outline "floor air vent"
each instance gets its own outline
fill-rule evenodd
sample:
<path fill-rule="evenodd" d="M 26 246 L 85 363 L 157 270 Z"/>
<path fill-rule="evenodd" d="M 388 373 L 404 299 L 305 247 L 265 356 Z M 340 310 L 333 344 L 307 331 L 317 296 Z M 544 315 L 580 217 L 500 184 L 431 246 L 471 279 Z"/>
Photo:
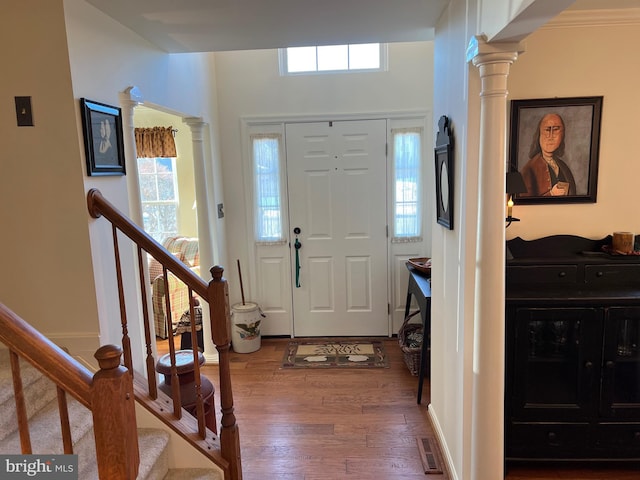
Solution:
<path fill-rule="evenodd" d="M 443 472 L 441 461 L 436 440 L 432 438 L 424 438 L 418 437 L 417 441 L 425 474 L 442 474 Z"/>

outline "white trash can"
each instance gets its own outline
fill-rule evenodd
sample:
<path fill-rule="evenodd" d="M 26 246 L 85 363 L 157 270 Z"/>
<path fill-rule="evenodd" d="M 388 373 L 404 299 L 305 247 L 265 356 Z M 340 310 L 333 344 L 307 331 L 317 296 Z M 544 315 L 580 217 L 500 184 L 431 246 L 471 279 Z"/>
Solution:
<path fill-rule="evenodd" d="M 259 350 L 261 345 L 260 324 L 264 315 L 256 303 L 247 302 L 244 304 L 240 303 L 232 305 L 231 318 L 232 342 L 233 350 L 238 353 L 250 353 Z"/>

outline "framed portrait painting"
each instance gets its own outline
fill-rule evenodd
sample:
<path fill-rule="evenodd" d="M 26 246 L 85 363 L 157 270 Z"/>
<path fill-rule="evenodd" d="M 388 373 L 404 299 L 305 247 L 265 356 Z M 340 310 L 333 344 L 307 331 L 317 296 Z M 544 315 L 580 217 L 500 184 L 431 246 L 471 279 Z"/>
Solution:
<path fill-rule="evenodd" d="M 528 191 L 514 195 L 514 204 L 596 203 L 600 131 L 603 96 L 587 97 L 517 100 L 511 100 L 510 145 L 510 170 L 520 172 Z"/>
<path fill-rule="evenodd" d="M 87 171 L 88 176 L 111 175 L 125 175 L 125 165 L 122 120 L 120 108 L 81 98 L 80 99 L 84 136 Z"/>

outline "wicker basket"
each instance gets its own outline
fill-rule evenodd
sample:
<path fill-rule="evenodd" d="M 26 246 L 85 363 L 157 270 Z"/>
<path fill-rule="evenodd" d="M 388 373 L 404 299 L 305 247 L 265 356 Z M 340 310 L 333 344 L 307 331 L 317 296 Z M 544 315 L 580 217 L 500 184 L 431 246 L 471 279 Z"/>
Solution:
<path fill-rule="evenodd" d="M 403 353 L 405 363 L 413 376 L 418 376 L 420 367 L 420 361 L 422 344 L 421 343 L 413 345 L 416 342 L 410 342 L 410 337 L 416 334 L 421 333 L 423 329 L 422 324 L 416 323 L 409 323 L 412 317 L 413 317 L 421 311 L 418 310 L 406 316 L 398 334 L 398 339 L 400 347 Z"/>

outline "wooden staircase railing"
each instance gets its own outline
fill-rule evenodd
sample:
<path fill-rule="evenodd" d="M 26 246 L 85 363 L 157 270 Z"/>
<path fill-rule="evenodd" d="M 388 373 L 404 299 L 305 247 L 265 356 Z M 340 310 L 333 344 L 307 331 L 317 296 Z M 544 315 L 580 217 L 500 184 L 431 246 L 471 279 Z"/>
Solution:
<path fill-rule="evenodd" d="M 120 365 L 121 348 L 109 344 L 100 348 L 95 355 L 101 368 L 95 375 L 8 308 L 0 302 L 0 339 L 9 349 L 18 427 L 22 454 L 33 454 L 19 360 L 24 358 L 56 385 L 61 426 L 63 450 L 65 454 L 72 454 L 73 450 L 66 395 L 69 394 L 92 412 L 98 471 L 100 479 L 134 480 L 138 475 L 139 457 L 132 378 L 127 369 Z"/>
<path fill-rule="evenodd" d="M 230 351 L 231 343 L 228 290 L 222 267 L 216 265 L 210 269 L 213 278 L 208 284 L 117 209 L 96 189 L 91 189 L 87 195 L 88 210 L 93 218 L 103 217 L 111 223 L 115 256 L 115 262 L 121 314 L 122 346 L 124 353 L 124 364 L 133 375 L 131 344 L 128 331 L 118 235 L 119 230 L 136 245 L 146 350 L 146 385 L 134 377 L 134 388 L 136 399 L 145 407 L 197 448 L 224 471 L 225 480 L 242 480 L 239 434 L 234 411 L 230 369 Z M 148 283 L 143 277 L 147 253 L 162 264 L 165 286 L 167 286 L 169 271 L 188 287 L 190 319 L 195 319 L 195 294 L 209 305 L 211 338 L 218 352 L 219 362 L 219 382 L 217 386 L 220 399 L 221 418 L 219 438 L 206 428 L 205 410 L 201 389 L 201 379 L 197 347 L 194 351 L 194 383 L 196 403 L 196 431 L 188 431 L 193 423 L 188 415 L 183 417 L 180 399 L 180 389 L 177 373 L 169 294 L 165 295 L 169 352 L 171 360 L 172 414 L 168 414 L 163 397 L 156 384 L 155 363 L 152 346 L 152 331 L 148 303 Z M 194 344 L 197 337 L 196 324 L 191 321 L 191 337 Z"/>

